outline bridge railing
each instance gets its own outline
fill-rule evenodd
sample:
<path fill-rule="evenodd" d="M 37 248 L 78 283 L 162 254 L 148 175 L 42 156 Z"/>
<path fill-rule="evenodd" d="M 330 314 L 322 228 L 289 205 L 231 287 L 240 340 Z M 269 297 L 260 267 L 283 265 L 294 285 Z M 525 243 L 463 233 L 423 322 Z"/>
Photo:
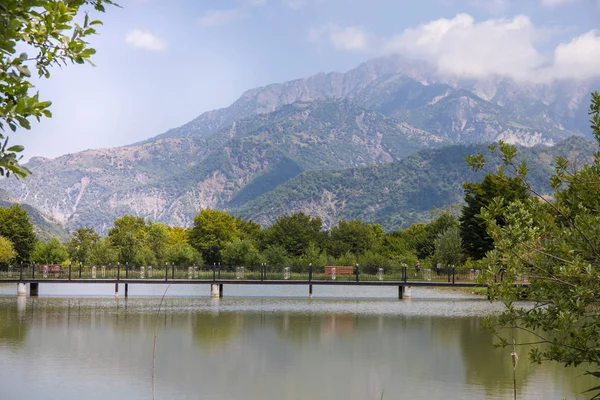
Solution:
<path fill-rule="evenodd" d="M 85 266 L 80 264 L 64 266 L 47 266 L 29 263 L 0 266 L 0 280 L 5 281 L 34 280 L 75 280 L 79 279 L 134 280 L 186 280 L 217 281 L 221 280 L 234 281 L 301 281 L 372 282 L 391 282 L 472 283 L 477 283 L 480 274 L 478 270 L 466 268 L 455 268 L 451 266 L 436 268 L 421 268 L 402 266 L 383 267 L 373 266 L 346 266 L 342 267 L 330 266 L 268 266 L 264 264 L 259 266 L 202 265 L 180 266 L 169 264 L 162 266 L 131 266 L 127 264 L 114 264 L 102 266 Z M 527 283 L 527 277 L 523 276 L 518 282 Z"/>

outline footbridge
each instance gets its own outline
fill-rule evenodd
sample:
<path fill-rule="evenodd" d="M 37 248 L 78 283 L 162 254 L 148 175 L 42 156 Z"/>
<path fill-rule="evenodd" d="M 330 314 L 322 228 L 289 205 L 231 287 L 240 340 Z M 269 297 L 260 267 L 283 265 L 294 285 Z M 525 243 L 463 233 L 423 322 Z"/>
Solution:
<path fill-rule="evenodd" d="M 27 284 L 30 296 L 37 296 L 40 283 L 99 284 L 115 284 L 115 296 L 118 296 L 120 284 L 124 285 L 124 296 L 128 295 L 129 284 L 209 284 L 211 297 L 223 297 L 225 285 L 235 284 L 272 285 L 308 285 L 308 296 L 312 297 L 313 285 L 382 286 L 398 286 L 398 298 L 410 298 L 412 287 L 482 287 L 478 282 L 479 271 L 474 269 L 458 268 L 451 266 L 439 268 L 411 268 L 404 265 L 396 267 L 342 266 L 300 266 L 278 267 L 265 265 L 257 266 L 225 266 L 215 264 L 211 266 L 177 266 L 173 264 L 162 266 L 131 266 L 122 264 L 103 266 L 23 264 L 0 267 L 0 283 L 15 282 L 17 286 L 17 295 L 27 295 Z M 529 286 L 524 279 L 518 285 Z"/>

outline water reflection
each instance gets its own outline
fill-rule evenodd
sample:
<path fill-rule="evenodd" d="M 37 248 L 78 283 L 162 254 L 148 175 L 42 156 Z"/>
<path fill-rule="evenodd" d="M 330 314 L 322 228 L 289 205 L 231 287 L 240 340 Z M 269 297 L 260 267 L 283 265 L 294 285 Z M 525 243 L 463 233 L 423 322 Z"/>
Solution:
<path fill-rule="evenodd" d="M 206 399 L 379 399 L 384 392 L 385 398 L 452 399 L 510 398 L 512 391 L 512 368 L 508 350 L 492 349 L 492 336 L 481 329 L 481 315 L 497 310 L 487 302 L 435 300 L 403 302 L 394 301 L 234 299 L 167 299 L 158 313 L 160 299 L 64 298 L 0 298 L 0 368 L 13 371 L 10 376 L 0 375 L 3 398 L 38 398 L 79 399 L 82 392 L 90 399 L 126 398 L 147 399 L 150 394 L 153 339 L 157 330 L 157 398 L 197 399 L 200 392 Z M 538 399 L 587 398 L 579 393 L 593 384 L 589 379 L 578 377 L 581 372 L 554 365 L 530 365 L 523 350 L 518 369 L 518 390 L 520 399 Z"/>

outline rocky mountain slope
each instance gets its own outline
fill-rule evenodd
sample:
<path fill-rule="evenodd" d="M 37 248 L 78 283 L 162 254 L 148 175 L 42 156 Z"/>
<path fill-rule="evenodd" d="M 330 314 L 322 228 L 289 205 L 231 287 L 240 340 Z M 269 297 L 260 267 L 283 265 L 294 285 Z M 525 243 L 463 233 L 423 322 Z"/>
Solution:
<path fill-rule="evenodd" d="M 482 145 L 455 145 L 441 148 L 422 150 L 395 163 L 335 171 L 311 171 L 303 173 L 284 184 L 252 201 L 231 210 L 234 214 L 268 225 L 274 222 L 277 216 L 301 212 L 322 218 L 326 227 L 335 226 L 340 219 L 359 219 L 371 223 L 378 223 L 388 230 L 404 228 L 415 222 L 431 220 L 433 211 L 440 209 L 459 212 L 464 196 L 462 184 L 468 181 L 481 181 L 484 172 L 474 172 L 464 161 L 466 156 L 480 152 L 487 155 L 487 147 Z M 596 148 L 594 143 L 574 136 L 552 147 L 541 146 L 520 149 L 519 158 L 527 161 L 530 168 L 528 176 L 534 187 L 541 193 L 550 193 L 549 179 L 554 170 L 552 164 L 556 156 L 563 155 L 575 166 L 591 161 Z M 489 161 L 493 164 L 495 157 L 489 157 Z"/>
<path fill-rule="evenodd" d="M 68 240 L 70 236 L 69 234 L 62 225 L 43 214 L 35 208 L 27 204 L 22 204 L 23 208 L 27 211 L 30 221 L 31 222 L 39 240 L 43 241 L 48 240 L 53 237 L 57 237 L 62 240 Z M 14 204 L 18 204 L 18 202 L 3 190 L 0 190 L 0 207 L 9 207 Z"/>
<path fill-rule="evenodd" d="M 503 118 L 513 122 L 517 127 L 533 129 L 540 137 L 535 144 L 543 142 L 542 137 L 550 134 L 550 139 L 563 138 L 574 134 L 588 134 L 587 113 L 590 92 L 600 86 L 599 81 L 556 81 L 545 85 L 518 83 L 506 78 L 492 77 L 475 80 L 466 80 L 438 73 L 435 67 L 423 61 L 408 59 L 396 54 L 368 61 L 345 73 L 319 74 L 309 77 L 249 90 L 229 107 L 205 113 L 183 126 L 168 131 L 158 137 L 208 136 L 239 119 L 269 113 L 284 105 L 304 100 L 331 99 L 351 99 L 361 106 L 387 115 L 397 113 L 401 116 L 416 114 L 414 120 L 425 114 L 434 122 L 438 117 L 436 110 L 444 107 L 429 107 L 446 98 L 462 100 L 462 115 L 458 116 L 458 127 L 462 126 L 464 120 L 481 121 L 481 109 L 500 110 Z M 497 140 L 503 133 L 503 126 L 491 126 L 483 140 Z M 511 136 L 515 143 L 523 136 Z M 467 124 L 456 132 L 471 128 Z M 532 145 L 531 141 L 520 144 Z M 404 109 L 413 111 L 405 114 Z"/>
<path fill-rule="evenodd" d="M 285 106 L 274 112 L 238 121 L 208 137 L 161 138 L 154 141 L 116 149 L 94 150 L 63 156 L 53 160 L 34 159 L 28 165 L 34 174 L 26 181 L 5 181 L 7 189 L 22 201 L 34 205 L 69 227 L 89 225 L 104 233 L 115 218 L 128 213 L 174 224 L 188 225 L 202 207 L 223 207 L 230 202 L 249 201 L 307 169 L 335 169 L 392 162 L 420 148 L 439 145 L 446 140 L 428 133 L 403 122 L 357 106 L 348 99 L 299 102 Z"/>
<path fill-rule="evenodd" d="M 417 150 L 451 145 L 487 142 L 499 139 L 528 146 L 542 143 L 551 145 L 571 135 L 583 135 L 587 126 L 587 96 L 595 82 L 559 82 L 544 86 L 525 86 L 501 79 L 466 81 L 440 76 L 431 65 L 397 56 L 392 56 L 369 61 L 346 73 L 330 73 L 250 90 L 228 108 L 204 113 L 189 123 L 144 142 L 118 148 L 91 150 L 52 159 L 34 158 L 27 165 L 34 173 L 27 181 L 3 180 L 0 185 L 19 201 L 35 207 L 71 229 L 87 225 L 105 233 L 114 219 L 127 213 L 158 221 L 187 226 L 200 209 L 208 207 L 245 210 L 244 205 L 273 190 L 305 171 L 340 170 L 395 162 Z M 279 213 L 286 213 L 287 207 L 277 207 Z"/>

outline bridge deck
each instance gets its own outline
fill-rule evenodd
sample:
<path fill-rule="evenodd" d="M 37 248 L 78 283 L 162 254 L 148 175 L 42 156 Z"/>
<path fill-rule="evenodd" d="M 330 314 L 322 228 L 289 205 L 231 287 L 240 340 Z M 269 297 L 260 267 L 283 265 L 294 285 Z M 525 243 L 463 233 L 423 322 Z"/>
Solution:
<path fill-rule="evenodd" d="M 23 283 L 63 283 L 86 284 L 189 284 L 215 284 L 270 285 L 332 285 L 336 286 L 340 285 L 355 286 L 399 286 L 448 287 L 482 287 L 482 285 L 475 282 L 439 282 L 417 281 L 408 280 L 404 281 L 364 281 L 310 280 L 269 280 L 265 281 L 255 280 L 232 280 L 228 279 L 206 280 L 194 279 L 190 280 L 186 279 L 171 279 L 167 280 L 161 279 L 91 279 L 84 278 L 80 279 L 32 279 L 14 280 L 0 279 L 0 283 L 20 282 Z"/>
<path fill-rule="evenodd" d="M 228 267 L 224 266 L 180 267 L 169 265 L 162 267 L 145 267 L 111 266 L 103 267 L 65 266 L 61 268 L 48 268 L 44 266 L 23 264 L 18 266 L 0 268 L 0 282 L 43 283 L 74 283 L 85 284 L 89 283 L 122 284 L 238 284 L 273 285 L 337 285 L 376 286 L 472 287 L 483 286 L 478 283 L 479 271 L 471 269 L 443 268 L 439 270 L 426 268 L 392 267 L 379 268 L 375 267 L 354 267 L 353 273 L 336 274 L 335 267 L 269 267 L 265 266 L 253 267 Z M 524 279 L 516 284 L 525 285 L 529 283 Z"/>

